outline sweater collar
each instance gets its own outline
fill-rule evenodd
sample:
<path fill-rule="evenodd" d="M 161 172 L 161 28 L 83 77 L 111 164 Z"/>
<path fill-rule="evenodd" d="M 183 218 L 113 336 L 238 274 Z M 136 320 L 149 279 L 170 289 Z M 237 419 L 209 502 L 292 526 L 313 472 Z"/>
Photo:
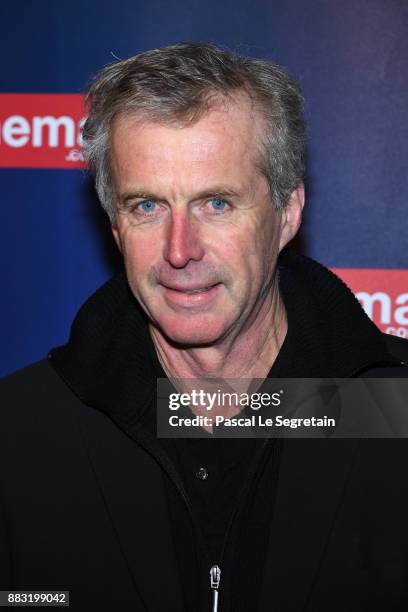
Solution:
<path fill-rule="evenodd" d="M 281 375 L 294 378 L 311 377 L 335 377 L 339 378 L 354 376 L 375 365 L 396 361 L 388 352 L 381 332 L 365 313 L 355 296 L 342 280 L 329 270 L 314 260 L 286 251 L 279 261 L 280 288 L 287 313 L 288 323 L 288 332 L 285 341 L 289 349 L 285 357 L 285 368 Z"/>
<path fill-rule="evenodd" d="M 119 419 L 124 427 L 134 428 L 155 400 L 156 378 L 165 376 L 157 357 L 148 329 L 147 318 L 131 292 L 124 271 L 110 280 L 92 295 L 80 309 L 72 325 L 69 343 L 51 350 L 49 357 L 52 366 L 81 401 L 110 415 L 114 420 Z M 381 333 L 364 312 L 353 294 L 342 281 L 327 269 L 311 259 L 285 251 L 279 258 L 279 283 L 288 318 L 288 333 L 270 375 L 282 377 L 348 377 L 358 374 L 368 367 L 392 360 L 387 350 Z"/>

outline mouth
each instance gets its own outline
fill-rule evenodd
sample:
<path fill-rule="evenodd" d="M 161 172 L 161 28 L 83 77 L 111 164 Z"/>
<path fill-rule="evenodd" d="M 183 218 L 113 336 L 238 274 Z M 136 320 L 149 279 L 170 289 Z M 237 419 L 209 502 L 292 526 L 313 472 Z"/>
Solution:
<path fill-rule="evenodd" d="M 182 288 L 165 286 L 167 290 L 168 289 L 179 292 L 180 293 L 188 294 L 202 293 L 208 291 L 219 284 L 221 283 L 215 283 L 217 284 L 206 286 L 207 287 L 187 288 Z"/>
<path fill-rule="evenodd" d="M 184 308 L 201 307 L 209 305 L 216 297 L 221 287 L 222 283 L 219 282 L 208 286 L 192 287 L 185 287 L 177 285 L 170 286 L 162 285 L 166 299 L 172 305 Z"/>
<path fill-rule="evenodd" d="M 163 282 L 158 282 L 166 289 L 167 289 L 184 293 L 191 293 L 208 291 L 210 289 L 222 283 L 220 281 L 212 282 L 208 285 L 198 284 L 196 280 L 195 284 L 189 283 L 183 283 L 175 281 L 168 283 L 161 281 Z"/>

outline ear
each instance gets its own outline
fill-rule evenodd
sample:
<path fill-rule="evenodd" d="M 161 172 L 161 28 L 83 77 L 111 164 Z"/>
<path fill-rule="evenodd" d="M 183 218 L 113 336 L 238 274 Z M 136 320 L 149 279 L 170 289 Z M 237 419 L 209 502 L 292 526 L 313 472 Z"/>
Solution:
<path fill-rule="evenodd" d="M 287 245 L 290 240 L 294 238 L 300 226 L 302 218 L 302 213 L 305 200 L 305 193 L 303 181 L 292 193 L 290 197 L 287 205 L 282 212 L 281 231 L 279 248 L 279 252 Z"/>
<path fill-rule="evenodd" d="M 111 229 L 116 243 L 120 252 L 122 253 L 122 247 L 120 234 L 118 229 L 117 226 L 113 225 L 111 225 Z"/>

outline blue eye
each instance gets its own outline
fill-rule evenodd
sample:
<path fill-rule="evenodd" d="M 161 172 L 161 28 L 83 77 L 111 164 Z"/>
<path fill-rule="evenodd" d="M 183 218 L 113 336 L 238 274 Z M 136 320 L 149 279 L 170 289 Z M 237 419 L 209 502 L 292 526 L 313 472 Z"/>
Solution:
<path fill-rule="evenodd" d="M 137 207 L 146 213 L 150 213 L 154 211 L 156 207 L 156 203 L 154 201 L 150 200 L 146 200 L 144 201 L 139 203 Z"/>
<path fill-rule="evenodd" d="M 213 198 L 210 200 L 213 210 L 218 211 L 222 211 L 226 209 L 227 203 L 224 199 L 218 198 Z"/>

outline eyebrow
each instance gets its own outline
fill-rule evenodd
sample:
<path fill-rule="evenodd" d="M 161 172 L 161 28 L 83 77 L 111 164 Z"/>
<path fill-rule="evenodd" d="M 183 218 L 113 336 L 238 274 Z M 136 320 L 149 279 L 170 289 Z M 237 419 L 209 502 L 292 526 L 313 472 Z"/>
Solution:
<path fill-rule="evenodd" d="M 241 196 L 240 192 L 235 190 L 230 187 L 223 185 L 216 185 L 216 186 L 206 189 L 194 195 L 191 199 L 191 201 L 218 196 L 237 197 Z M 127 201 L 138 199 L 167 200 L 158 194 L 155 194 L 146 190 L 137 190 L 133 191 L 129 191 L 121 194 L 119 200 L 122 205 L 126 205 Z"/>
<path fill-rule="evenodd" d="M 126 192 L 120 195 L 119 199 L 120 205 L 126 205 L 129 201 L 137 199 L 142 199 L 140 200 L 148 199 L 152 199 L 157 200 L 162 199 L 152 193 L 145 191 L 134 191 L 130 192 Z"/>

